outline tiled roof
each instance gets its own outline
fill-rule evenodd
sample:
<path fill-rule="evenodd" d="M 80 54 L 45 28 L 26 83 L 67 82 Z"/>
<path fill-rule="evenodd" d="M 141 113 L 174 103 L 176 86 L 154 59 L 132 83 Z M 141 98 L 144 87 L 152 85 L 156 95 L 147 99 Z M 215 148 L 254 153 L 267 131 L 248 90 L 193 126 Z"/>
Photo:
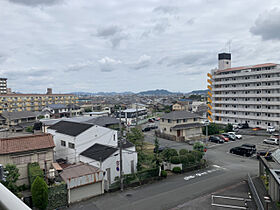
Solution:
<path fill-rule="evenodd" d="M 79 155 L 81 155 L 98 161 L 102 160 L 102 161 L 106 159 L 110 156 L 117 151 L 118 151 L 118 149 L 113 147 L 96 143 L 97 144 L 95 144 L 84 151 Z"/>
<path fill-rule="evenodd" d="M 274 63 L 263 63 L 265 64 L 260 64 L 248 66 L 235 67 L 221 70 L 216 71 L 219 72 L 217 73 L 230 71 L 243 70 L 257 68 L 268 67 L 272 67 L 278 65 Z"/>
<path fill-rule="evenodd" d="M 204 126 L 200 123 L 191 123 L 187 124 L 180 124 L 173 127 L 171 128 L 174 130 L 188 129 L 189 128 L 201 127 Z"/>
<path fill-rule="evenodd" d="M 100 169 L 96 167 L 92 166 L 91 165 L 79 162 L 79 163 L 74 164 L 67 167 L 63 169 L 63 171 L 60 175 L 64 181 L 67 181 L 68 179 L 75 178 L 91 174 L 93 174 L 100 171 Z"/>
<path fill-rule="evenodd" d="M 115 118 L 106 116 L 102 116 L 102 117 L 93 118 L 87 121 L 86 122 L 96 125 L 102 126 L 102 127 L 110 125 L 118 124 L 119 122 L 119 120 Z"/>
<path fill-rule="evenodd" d="M 6 154 L 22 152 L 43 149 L 51 148 L 55 147 L 52 135 L 50 134 L 38 134 L 36 135 L 21 136 L 17 137 L 5 138 L 0 139 L 0 154 Z"/>
<path fill-rule="evenodd" d="M 1 113 L 1 116 L 7 119 L 12 120 L 18 119 L 29 118 L 38 116 L 38 113 L 33 112 L 29 111 L 11 112 L 3 111 L 5 112 Z"/>
<path fill-rule="evenodd" d="M 168 113 L 161 117 L 163 119 L 168 119 L 172 120 L 183 119 L 198 118 L 199 118 L 199 116 L 193 113 L 186 111 L 173 111 L 169 113 Z"/>
<path fill-rule="evenodd" d="M 50 104 L 46 107 L 48 107 L 52 109 L 64 109 L 69 108 L 64 104 Z"/>
<path fill-rule="evenodd" d="M 49 127 L 48 129 L 56 130 L 56 132 L 72 136 L 78 136 L 80 134 L 93 126 L 94 125 L 86 123 L 82 123 L 67 121 L 59 121 L 59 122 Z"/>

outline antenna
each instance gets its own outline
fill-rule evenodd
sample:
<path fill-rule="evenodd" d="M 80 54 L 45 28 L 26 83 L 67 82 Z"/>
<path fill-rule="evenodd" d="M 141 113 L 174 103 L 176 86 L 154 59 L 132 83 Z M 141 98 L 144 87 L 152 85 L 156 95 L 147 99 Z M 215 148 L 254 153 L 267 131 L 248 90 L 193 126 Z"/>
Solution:
<path fill-rule="evenodd" d="M 228 43 L 228 49 L 229 51 L 227 52 L 231 53 L 231 46 L 232 40 L 229 40 Z"/>

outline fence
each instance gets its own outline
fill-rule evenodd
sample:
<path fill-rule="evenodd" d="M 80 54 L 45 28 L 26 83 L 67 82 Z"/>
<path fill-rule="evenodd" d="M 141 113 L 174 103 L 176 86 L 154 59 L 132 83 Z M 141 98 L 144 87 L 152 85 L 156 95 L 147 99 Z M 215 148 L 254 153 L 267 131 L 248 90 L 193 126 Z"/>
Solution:
<path fill-rule="evenodd" d="M 250 178 L 250 174 L 248 174 L 248 184 L 253 197 L 258 209 L 259 210 L 264 210 L 264 207 L 261 201 L 256 189 L 251 177 Z"/>

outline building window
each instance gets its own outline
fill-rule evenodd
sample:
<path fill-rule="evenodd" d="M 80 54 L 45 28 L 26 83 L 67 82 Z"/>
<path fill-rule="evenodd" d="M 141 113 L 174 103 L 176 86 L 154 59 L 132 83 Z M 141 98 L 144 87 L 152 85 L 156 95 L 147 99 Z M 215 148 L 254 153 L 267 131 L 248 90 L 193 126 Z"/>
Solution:
<path fill-rule="evenodd" d="M 66 147 L 66 142 L 62 140 L 61 141 L 61 146 Z"/>
<path fill-rule="evenodd" d="M 160 119 L 162 120 L 163 123 L 164 121 L 164 119 Z"/>
<path fill-rule="evenodd" d="M 168 123 L 171 123 L 171 121 L 172 120 L 168 119 Z"/>
<path fill-rule="evenodd" d="M 68 143 L 68 147 L 72 149 L 75 149 L 75 144 L 71 143 Z"/>

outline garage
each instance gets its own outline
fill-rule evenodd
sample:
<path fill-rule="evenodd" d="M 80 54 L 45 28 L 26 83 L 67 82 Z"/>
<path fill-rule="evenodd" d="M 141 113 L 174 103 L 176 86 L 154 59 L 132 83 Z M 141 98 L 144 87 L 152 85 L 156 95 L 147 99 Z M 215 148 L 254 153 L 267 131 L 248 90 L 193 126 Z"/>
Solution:
<path fill-rule="evenodd" d="M 68 191 L 68 202 L 69 204 L 83 200 L 92 197 L 103 194 L 104 192 L 104 188 L 103 173 L 99 168 L 83 163 L 79 162 L 81 163 L 74 164 L 69 166 L 62 171 L 60 175 L 62 179 L 66 182 Z"/>

